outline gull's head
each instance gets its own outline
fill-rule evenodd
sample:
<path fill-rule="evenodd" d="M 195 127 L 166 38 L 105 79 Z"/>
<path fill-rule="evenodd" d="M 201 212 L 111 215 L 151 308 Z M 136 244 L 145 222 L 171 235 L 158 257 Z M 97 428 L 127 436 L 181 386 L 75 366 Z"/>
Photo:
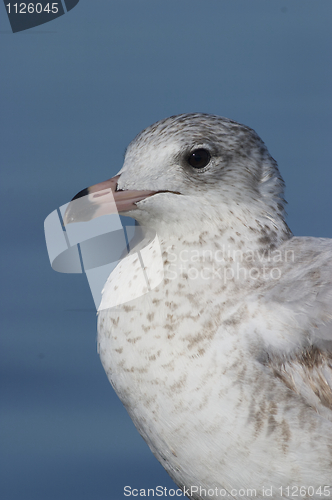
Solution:
<path fill-rule="evenodd" d="M 87 195 L 94 208 L 94 217 L 106 213 L 115 212 L 114 201 L 119 213 L 135 218 L 141 224 L 152 227 L 158 232 L 194 231 L 211 226 L 228 227 L 236 219 L 248 226 L 251 218 L 258 219 L 263 224 L 271 220 L 278 225 L 278 221 L 283 221 L 283 191 L 284 185 L 276 164 L 259 136 L 250 128 L 228 119 L 212 115 L 195 113 L 175 116 L 160 121 L 141 132 L 128 146 L 123 166 L 116 177 L 81 192 L 74 199 Z M 68 212 L 65 218 L 67 223 L 81 220 Z M 113 209 L 107 199 L 107 189 L 114 196 Z"/>

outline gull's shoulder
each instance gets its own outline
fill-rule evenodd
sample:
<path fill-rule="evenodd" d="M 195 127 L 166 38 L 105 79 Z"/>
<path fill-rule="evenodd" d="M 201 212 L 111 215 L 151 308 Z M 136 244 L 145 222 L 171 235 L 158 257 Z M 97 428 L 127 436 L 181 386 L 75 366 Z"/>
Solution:
<path fill-rule="evenodd" d="M 332 341 L 332 239 L 304 237 L 293 237 L 279 247 L 280 255 L 280 279 L 276 280 L 272 287 L 266 291 L 264 298 L 266 303 L 270 302 L 272 306 L 280 304 L 283 308 L 292 310 L 298 319 L 298 325 L 313 343 L 323 340 Z"/>
<path fill-rule="evenodd" d="M 280 278 L 273 283 L 268 283 L 264 292 L 251 300 L 251 313 L 250 330 L 247 331 L 252 350 L 257 362 L 294 392 L 302 397 L 304 401 L 323 417 L 332 420 L 332 239 L 304 237 L 293 237 L 278 248 L 284 260 L 279 264 Z"/>

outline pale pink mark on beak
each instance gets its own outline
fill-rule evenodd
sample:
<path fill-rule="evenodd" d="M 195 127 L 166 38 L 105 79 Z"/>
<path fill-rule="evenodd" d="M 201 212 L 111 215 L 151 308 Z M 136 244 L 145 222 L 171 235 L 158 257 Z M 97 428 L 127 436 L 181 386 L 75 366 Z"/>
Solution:
<path fill-rule="evenodd" d="M 88 221 L 103 215 L 119 213 L 125 212 L 137 209 L 136 204 L 144 199 L 157 193 L 156 191 L 146 190 L 117 190 L 117 184 L 120 174 L 110 179 L 94 185 L 79 192 L 72 200 L 68 206 L 64 218 L 64 225 L 75 222 L 79 222 Z"/>

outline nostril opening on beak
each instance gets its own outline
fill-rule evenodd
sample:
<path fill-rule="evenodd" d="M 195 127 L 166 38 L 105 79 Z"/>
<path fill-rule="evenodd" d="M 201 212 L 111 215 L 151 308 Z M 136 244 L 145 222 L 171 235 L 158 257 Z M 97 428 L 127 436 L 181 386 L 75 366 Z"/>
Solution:
<path fill-rule="evenodd" d="M 73 201 L 89 194 L 89 188 L 85 188 L 74 196 L 71 201 Z"/>

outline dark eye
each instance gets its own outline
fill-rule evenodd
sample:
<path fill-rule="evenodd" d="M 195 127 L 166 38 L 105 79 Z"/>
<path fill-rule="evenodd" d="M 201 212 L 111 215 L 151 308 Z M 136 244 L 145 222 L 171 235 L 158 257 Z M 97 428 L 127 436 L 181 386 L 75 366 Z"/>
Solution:
<path fill-rule="evenodd" d="M 211 157 L 210 153 L 206 149 L 200 148 L 202 149 L 197 149 L 191 152 L 187 159 L 188 163 L 193 167 L 199 169 L 203 168 L 209 164 Z"/>

